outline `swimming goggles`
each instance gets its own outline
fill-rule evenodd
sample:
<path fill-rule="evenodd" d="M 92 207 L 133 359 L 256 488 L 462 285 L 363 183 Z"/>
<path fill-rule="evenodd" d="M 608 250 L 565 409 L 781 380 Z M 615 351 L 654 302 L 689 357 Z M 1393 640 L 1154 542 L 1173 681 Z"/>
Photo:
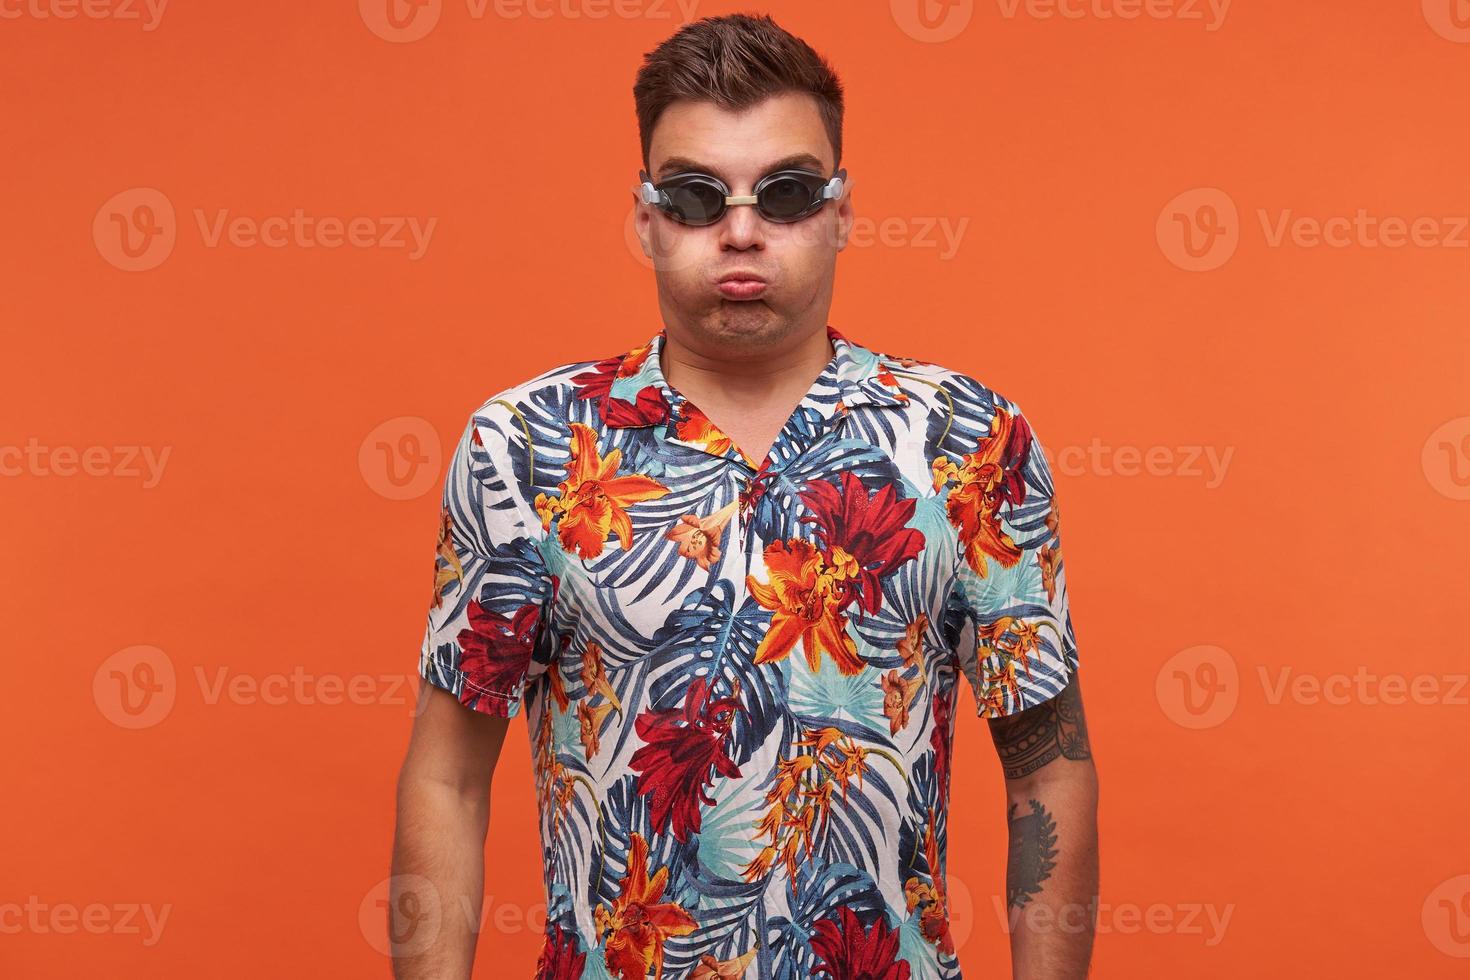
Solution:
<path fill-rule="evenodd" d="M 761 178 L 749 196 L 731 196 L 729 187 L 717 177 L 699 172 L 684 172 L 671 175 L 655 186 L 645 171 L 639 170 L 640 200 L 656 207 L 675 221 L 690 226 L 706 226 L 719 222 L 730 206 L 753 205 L 765 220 L 781 223 L 795 222 L 816 213 L 830 200 L 841 196 L 847 173 L 844 167 L 830 178 L 808 170 L 786 169 L 775 171 Z"/>

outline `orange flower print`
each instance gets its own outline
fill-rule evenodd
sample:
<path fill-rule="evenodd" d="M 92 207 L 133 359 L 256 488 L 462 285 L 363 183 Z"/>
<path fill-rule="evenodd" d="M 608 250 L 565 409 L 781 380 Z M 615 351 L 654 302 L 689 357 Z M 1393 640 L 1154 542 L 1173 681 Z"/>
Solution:
<path fill-rule="evenodd" d="M 566 689 L 565 679 L 559 664 L 554 662 L 549 667 L 547 671 L 550 692 L 562 712 L 567 711 L 570 705 L 570 699 Z"/>
<path fill-rule="evenodd" d="M 730 960 L 717 961 L 712 954 L 704 954 L 689 976 L 689 980 L 738 980 L 745 975 L 746 968 L 755 956 L 756 950 L 752 949 Z"/>
<path fill-rule="evenodd" d="M 441 513 L 436 550 L 436 573 L 432 608 L 437 609 L 442 606 L 443 589 L 451 581 L 463 582 L 463 569 L 453 545 L 452 538 L 453 520 L 447 507 L 441 505 Z M 441 568 L 437 559 L 444 558 L 445 565 Z"/>
<path fill-rule="evenodd" d="M 589 641 L 584 649 L 581 671 L 581 679 L 589 695 L 596 693 L 603 695 L 620 713 L 622 706 L 608 679 L 601 658 L 601 647 L 596 641 Z"/>
<path fill-rule="evenodd" d="M 923 673 L 925 663 L 922 648 L 922 638 L 927 630 L 929 621 L 926 613 L 920 612 L 912 623 L 906 627 L 905 636 L 899 640 L 897 648 L 902 657 L 905 668 L 916 667 Z"/>
<path fill-rule="evenodd" d="M 569 477 L 558 484 L 560 493 L 555 498 L 539 492 L 535 499 L 535 508 L 542 521 L 543 530 L 549 530 L 553 515 L 561 514 L 558 532 L 560 544 L 568 552 L 575 551 L 583 560 L 601 555 L 609 533 L 615 533 L 625 551 L 632 544 L 632 525 L 626 511 L 633 503 L 663 497 L 670 489 L 648 476 L 634 474 L 618 476 L 617 471 L 622 455 L 621 449 L 613 448 L 604 456 L 598 452 L 596 431 L 581 423 L 572 422 L 571 456 L 566 465 Z"/>
<path fill-rule="evenodd" d="M 1003 616 L 992 623 L 979 625 L 976 631 L 978 637 L 988 646 L 1002 653 L 1006 660 L 1018 659 L 1030 677 L 1029 654 L 1037 652 L 1040 636 L 1037 626 L 1013 617 Z"/>
<path fill-rule="evenodd" d="M 876 375 L 879 381 L 886 386 L 895 389 L 894 395 L 900 402 L 907 403 L 909 398 L 889 369 L 885 366 L 880 364 L 877 368 Z"/>
<path fill-rule="evenodd" d="M 751 882 L 770 874 L 778 859 L 784 869 L 793 894 L 798 887 L 798 859 L 812 860 L 817 834 L 828 827 L 834 793 L 840 788 L 843 802 L 847 802 L 849 784 L 855 781 L 860 788 L 870 755 L 883 758 L 901 770 L 902 763 L 884 748 L 862 746 L 853 737 L 834 727 L 806 728 L 803 737 L 791 742 L 796 748 L 811 748 L 813 752 L 778 760 L 776 778 L 765 796 L 768 811 L 756 822 L 755 842 L 769 835 L 770 841 L 742 870 L 742 876 Z"/>
<path fill-rule="evenodd" d="M 735 445 L 729 436 L 724 433 L 696 406 L 686 399 L 684 403 L 684 419 L 677 424 L 677 437 L 683 440 L 700 443 L 711 453 L 722 455 L 728 452 Z"/>
<path fill-rule="evenodd" d="M 599 735 L 604 719 L 612 711 L 614 706 L 606 703 L 592 707 L 584 700 L 579 702 L 577 712 L 581 738 L 588 760 L 595 756 L 599 747 Z"/>
<path fill-rule="evenodd" d="M 980 695 L 981 718 L 1004 716 L 1007 693 L 1013 698 L 1019 698 L 1019 690 L 1014 661 L 1007 660 L 1001 667 L 992 671 L 986 670 L 983 681 L 983 690 Z"/>
<path fill-rule="evenodd" d="M 926 860 L 930 879 L 927 883 L 917 876 L 907 879 L 904 888 L 907 908 L 910 914 L 919 908 L 920 930 L 925 939 L 947 955 L 955 954 L 955 947 L 949 925 L 946 881 L 939 868 L 933 807 L 928 812 L 928 823 L 924 830 Z"/>
<path fill-rule="evenodd" d="M 986 686 L 979 696 L 981 710 L 978 717 L 982 718 L 1003 717 L 1005 713 L 1005 697 L 1007 686 L 1004 682 L 997 682 L 998 675 L 992 675 L 987 678 Z M 1014 675 L 1012 666 L 1010 678 L 1013 682 Z"/>
<path fill-rule="evenodd" d="M 622 359 L 616 375 L 621 378 L 632 377 L 640 371 L 651 350 L 651 343 L 647 343 L 629 350 Z"/>
<path fill-rule="evenodd" d="M 1030 427 L 1024 418 L 997 407 L 988 437 L 979 437 L 977 450 L 964 456 L 960 466 L 942 456 L 935 459 L 931 467 L 936 493 L 954 480 L 957 484 L 949 493 L 946 503 L 948 517 L 959 532 L 969 566 L 982 577 L 988 574 L 987 556 L 1005 567 L 1013 567 L 1021 558 L 1021 549 L 1000 526 L 1000 511 L 1003 503 L 1020 504 L 1025 500 L 1023 473 L 1029 455 L 1032 439 Z"/>
<path fill-rule="evenodd" d="M 1060 558 L 1060 550 L 1049 545 L 1045 545 L 1038 550 L 1038 564 L 1041 571 L 1043 584 L 1047 594 L 1049 603 L 1055 603 L 1056 585 L 1056 576 Z"/>
<path fill-rule="evenodd" d="M 761 583 L 752 575 L 747 575 L 747 587 L 761 607 L 775 611 L 771 626 L 756 649 L 754 663 L 768 663 L 786 658 L 800 639 L 810 670 L 820 670 L 822 653 L 829 654 L 842 675 L 857 674 L 865 666 L 848 631 L 843 610 L 849 600 L 847 582 L 858 577 L 859 569 L 855 561 L 840 546 L 833 549 L 833 564 L 829 566 L 826 556 L 806 540 L 796 538 L 773 542 L 764 552 L 770 583 Z"/>
<path fill-rule="evenodd" d="M 683 515 L 677 524 L 666 533 L 666 538 L 678 543 L 678 552 L 682 557 L 694 559 L 701 569 L 706 571 L 721 558 L 720 544 L 725 526 L 734 515 L 739 505 L 737 500 L 721 508 L 708 517 L 702 518 L 692 514 Z"/>
<path fill-rule="evenodd" d="M 621 980 L 646 980 L 651 969 L 656 980 L 662 979 L 663 947 L 669 937 L 689 934 L 696 929 L 696 920 L 678 903 L 660 902 L 670 871 L 662 866 L 650 877 L 647 869 L 648 849 L 646 840 L 636 831 L 631 833 L 626 873 L 620 881 L 621 893 L 610 909 L 603 903 L 594 909 L 594 921 L 599 939 L 606 937 L 605 958 L 609 971 Z"/>
<path fill-rule="evenodd" d="M 921 678 L 905 679 L 897 670 L 891 669 L 880 679 L 884 693 L 883 704 L 883 714 L 888 718 L 890 726 L 890 734 L 894 734 L 907 726 L 909 719 L 909 708 L 917 691 L 923 682 Z"/>

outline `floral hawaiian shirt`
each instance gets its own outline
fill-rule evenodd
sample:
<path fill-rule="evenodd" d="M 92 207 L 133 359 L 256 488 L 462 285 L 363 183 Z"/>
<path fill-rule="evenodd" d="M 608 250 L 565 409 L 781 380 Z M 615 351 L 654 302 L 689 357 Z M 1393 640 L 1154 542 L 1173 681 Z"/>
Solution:
<path fill-rule="evenodd" d="M 982 718 L 1008 715 L 1058 696 L 1077 667 L 1051 474 L 1039 443 L 1017 405 L 968 376 L 924 361 L 878 354 L 826 327 L 835 354 L 786 423 L 765 460 L 756 463 L 664 379 L 659 358 L 664 332 L 622 355 L 564 365 L 492 397 L 474 412 L 453 455 L 444 492 L 433 591 L 419 673 L 477 712 L 528 719 L 549 912 L 537 977 L 960 978 L 950 927 L 944 866 L 957 678 L 970 684 Z"/>

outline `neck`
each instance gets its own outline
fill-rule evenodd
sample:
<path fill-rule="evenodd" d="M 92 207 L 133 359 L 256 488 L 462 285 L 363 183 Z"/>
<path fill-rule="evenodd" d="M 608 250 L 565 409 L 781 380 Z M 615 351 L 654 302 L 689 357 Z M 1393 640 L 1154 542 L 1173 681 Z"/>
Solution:
<path fill-rule="evenodd" d="M 752 350 L 743 350 L 731 345 L 691 345 L 680 340 L 676 333 L 665 329 L 659 355 L 659 366 L 668 385 L 700 405 L 703 401 L 757 405 L 769 398 L 779 398 L 792 391 L 806 392 L 836 355 L 823 323 L 819 328 Z"/>

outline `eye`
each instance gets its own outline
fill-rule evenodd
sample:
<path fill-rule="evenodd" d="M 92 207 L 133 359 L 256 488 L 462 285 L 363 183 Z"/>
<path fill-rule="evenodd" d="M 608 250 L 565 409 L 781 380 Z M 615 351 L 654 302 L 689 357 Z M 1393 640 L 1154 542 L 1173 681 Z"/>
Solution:
<path fill-rule="evenodd" d="M 799 213 L 810 205 L 812 196 L 809 188 L 801 179 L 790 175 L 777 176 L 762 189 L 763 202 L 771 212 L 781 215 L 790 215 Z"/>
<path fill-rule="evenodd" d="M 703 175 L 690 174 L 672 178 L 661 187 L 668 196 L 668 209 L 678 219 L 690 224 L 701 224 L 710 222 L 723 211 L 725 192 L 714 179 Z"/>

